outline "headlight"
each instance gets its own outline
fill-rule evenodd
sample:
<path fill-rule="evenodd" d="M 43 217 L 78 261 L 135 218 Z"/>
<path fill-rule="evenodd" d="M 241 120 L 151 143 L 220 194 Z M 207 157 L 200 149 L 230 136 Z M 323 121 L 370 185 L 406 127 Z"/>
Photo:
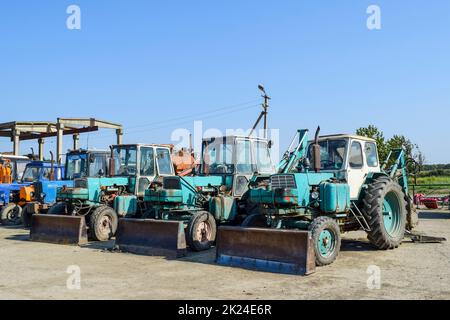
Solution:
<path fill-rule="evenodd" d="M 315 191 L 311 193 L 311 198 L 314 200 L 318 200 L 320 196 L 320 195 L 318 191 Z"/>

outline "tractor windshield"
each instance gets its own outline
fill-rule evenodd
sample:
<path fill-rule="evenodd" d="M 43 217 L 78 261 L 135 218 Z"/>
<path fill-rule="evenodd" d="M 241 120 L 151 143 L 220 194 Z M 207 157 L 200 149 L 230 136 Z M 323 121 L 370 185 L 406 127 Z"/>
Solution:
<path fill-rule="evenodd" d="M 203 155 L 202 172 L 206 174 L 233 174 L 235 170 L 235 167 L 233 163 L 233 140 L 225 138 L 214 138 L 203 142 Z"/>
<path fill-rule="evenodd" d="M 69 180 L 73 180 L 79 178 L 81 178 L 87 176 L 88 172 L 87 160 L 88 156 L 87 154 L 72 154 L 67 156 L 66 171 L 66 179 Z"/>
<path fill-rule="evenodd" d="M 321 170 L 341 170 L 343 166 L 345 157 L 345 153 L 347 149 L 347 140 L 326 140 L 319 142 L 321 153 Z M 310 145 L 308 154 L 310 160 L 313 164 L 312 146 Z"/>
<path fill-rule="evenodd" d="M 107 170 L 107 158 L 106 154 L 100 153 L 73 153 L 67 155 L 66 168 L 66 180 L 72 180 L 87 177 L 97 177 L 101 176 L 105 174 Z"/>
<path fill-rule="evenodd" d="M 113 152 L 113 159 L 114 165 L 113 172 L 114 176 L 135 176 L 137 173 L 137 146 L 120 146 L 118 147 L 114 147 Z"/>
<path fill-rule="evenodd" d="M 30 183 L 39 181 L 42 177 L 43 180 L 51 180 L 52 178 L 52 172 L 51 168 L 36 167 L 28 166 L 27 166 L 25 170 L 22 178 L 22 182 Z"/>

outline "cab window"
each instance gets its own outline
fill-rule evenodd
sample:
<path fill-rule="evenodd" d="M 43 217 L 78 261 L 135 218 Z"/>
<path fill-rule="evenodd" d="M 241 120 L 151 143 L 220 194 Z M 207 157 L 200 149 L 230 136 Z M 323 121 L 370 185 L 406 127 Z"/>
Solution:
<path fill-rule="evenodd" d="M 351 146 L 350 157 L 349 161 L 350 167 L 355 169 L 359 169 L 363 167 L 363 158 L 362 147 L 360 142 L 354 141 Z"/>
<path fill-rule="evenodd" d="M 169 150 L 167 149 L 158 148 L 157 151 L 157 159 L 159 171 L 160 176 L 161 175 L 170 175 L 173 173 L 173 169 L 171 161 L 171 156 Z"/>
<path fill-rule="evenodd" d="M 143 176 L 154 176 L 155 174 L 154 153 L 154 152 L 153 148 L 148 148 L 145 147 L 141 148 L 141 154 L 140 171 L 140 175 Z"/>
<path fill-rule="evenodd" d="M 365 152 L 367 161 L 367 165 L 370 167 L 376 167 L 379 165 L 377 149 L 376 144 L 372 142 L 368 142 L 365 146 Z"/>

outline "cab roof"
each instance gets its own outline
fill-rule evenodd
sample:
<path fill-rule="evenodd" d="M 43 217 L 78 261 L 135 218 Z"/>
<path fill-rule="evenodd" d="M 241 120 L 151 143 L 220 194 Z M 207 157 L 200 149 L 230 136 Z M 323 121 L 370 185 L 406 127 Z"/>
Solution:
<path fill-rule="evenodd" d="M 362 136 L 349 134 L 337 134 L 333 135 L 327 135 L 321 136 L 319 137 L 319 141 L 329 140 L 344 139 L 352 139 L 365 141 L 370 142 L 377 142 L 374 139 Z"/>
<path fill-rule="evenodd" d="M 203 138 L 203 141 L 209 141 L 212 139 L 226 139 L 226 140 L 230 139 L 234 139 L 238 138 L 239 139 L 243 139 L 259 141 L 263 141 L 267 142 L 270 140 L 266 138 L 256 137 L 252 137 L 241 135 L 235 135 L 233 136 L 217 136 L 213 137 Z"/>

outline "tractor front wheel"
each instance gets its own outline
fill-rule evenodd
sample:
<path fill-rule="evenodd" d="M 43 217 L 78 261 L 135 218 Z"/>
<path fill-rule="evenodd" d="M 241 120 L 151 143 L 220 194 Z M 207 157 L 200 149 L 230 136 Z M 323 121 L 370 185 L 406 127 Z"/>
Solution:
<path fill-rule="evenodd" d="M 7 226 L 11 226 L 20 225 L 22 222 L 22 208 L 18 205 L 14 204 L 10 204 L 2 208 L 0 215 L 0 220 L 1 224 Z"/>
<path fill-rule="evenodd" d="M 309 228 L 312 234 L 314 249 L 316 260 L 316 265 L 320 267 L 332 264 L 337 258 L 339 254 L 341 245 L 341 238 L 339 225 L 337 223 L 334 219 L 327 217 L 321 217 L 314 219 Z"/>
<path fill-rule="evenodd" d="M 203 251 L 207 250 L 211 248 L 216 239 L 216 234 L 217 230 L 215 218 L 208 212 L 204 211 L 200 211 L 202 212 L 195 213 L 191 219 L 188 225 L 186 237 L 187 243 L 193 251 Z"/>
<path fill-rule="evenodd" d="M 400 245 L 404 238 L 406 228 L 407 210 L 407 205 L 403 191 L 399 184 L 390 178 L 385 176 L 377 178 L 373 183 L 368 186 L 364 200 L 363 213 L 368 218 L 368 222 L 370 229 L 368 232 L 368 238 L 371 243 L 380 250 L 396 249 Z"/>
<path fill-rule="evenodd" d="M 107 206 L 100 206 L 94 210 L 90 218 L 89 231 L 89 237 L 95 241 L 107 241 L 111 239 L 116 233 L 118 226 L 118 216 L 114 209 Z"/>

